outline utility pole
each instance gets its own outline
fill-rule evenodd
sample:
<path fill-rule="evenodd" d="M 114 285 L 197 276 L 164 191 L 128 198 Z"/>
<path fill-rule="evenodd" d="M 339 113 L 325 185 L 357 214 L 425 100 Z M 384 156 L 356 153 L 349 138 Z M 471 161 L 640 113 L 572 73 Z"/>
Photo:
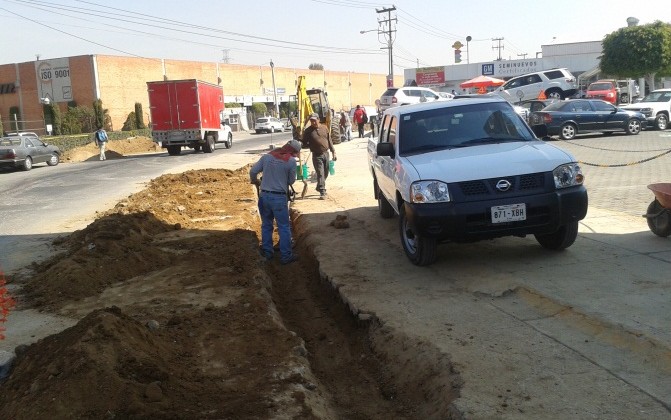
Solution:
<path fill-rule="evenodd" d="M 523 60 L 524 59 L 525 59 L 528 54 L 527 53 L 523 53 L 521 54 L 517 54 L 517 56 L 521 56 Z"/>
<path fill-rule="evenodd" d="M 492 41 L 496 42 L 497 40 L 498 42 L 498 46 L 493 46 L 492 49 L 498 49 L 498 57 L 496 61 L 500 61 L 502 60 L 501 55 L 501 50 L 505 48 L 504 47 L 501 43 L 504 39 L 503 37 L 499 38 L 492 38 Z"/>
<path fill-rule="evenodd" d="M 378 20 L 378 24 L 387 24 L 387 31 L 382 30 L 379 32 L 384 33 L 387 43 L 387 47 L 382 49 L 388 49 L 389 53 L 389 72 L 387 78 L 387 87 L 392 87 L 394 78 L 393 75 L 394 74 L 393 67 L 393 33 L 397 32 L 392 27 L 392 21 L 397 22 L 397 17 L 391 18 L 391 12 L 397 10 L 393 4 L 391 8 L 379 9 L 375 9 L 378 14 L 384 13 L 388 13 L 387 19 Z"/>
<path fill-rule="evenodd" d="M 223 54 L 222 60 L 224 64 L 229 64 L 230 62 L 229 51 L 231 50 L 227 49 L 224 49 L 222 50 Z"/>
<path fill-rule="evenodd" d="M 271 58 L 269 65 L 270 64 L 272 76 L 273 92 L 274 96 L 275 112 L 275 117 L 279 119 L 279 105 L 277 101 L 277 91 L 275 83 L 274 63 L 273 62 Z"/>

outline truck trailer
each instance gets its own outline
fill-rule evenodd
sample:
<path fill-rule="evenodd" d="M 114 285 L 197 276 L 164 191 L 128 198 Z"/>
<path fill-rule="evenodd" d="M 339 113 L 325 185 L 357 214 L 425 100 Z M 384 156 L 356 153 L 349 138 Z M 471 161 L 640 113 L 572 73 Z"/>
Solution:
<path fill-rule="evenodd" d="M 216 148 L 216 143 L 223 143 L 226 148 L 230 148 L 232 144 L 232 133 L 230 128 L 223 118 L 224 102 L 223 90 L 220 86 L 194 79 L 181 80 L 159 81 L 147 82 L 153 140 L 163 148 L 167 149 L 169 156 L 179 155 L 183 147 L 187 147 L 207 153 L 212 153 Z"/>

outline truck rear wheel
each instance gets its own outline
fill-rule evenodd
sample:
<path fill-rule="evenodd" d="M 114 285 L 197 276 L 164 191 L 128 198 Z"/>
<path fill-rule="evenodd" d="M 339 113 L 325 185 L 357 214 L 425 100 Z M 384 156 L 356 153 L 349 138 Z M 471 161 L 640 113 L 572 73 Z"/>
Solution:
<path fill-rule="evenodd" d="M 205 140 L 206 140 L 204 145 L 203 146 L 203 151 L 206 153 L 212 153 L 216 148 L 216 134 L 212 133 L 206 133 Z"/>
<path fill-rule="evenodd" d="M 169 155 L 171 156 L 175 156 L 180 155 L 182 146 L 173 145 L 169 145 L 171 146 L 167 146 L 167 150 Z"/>

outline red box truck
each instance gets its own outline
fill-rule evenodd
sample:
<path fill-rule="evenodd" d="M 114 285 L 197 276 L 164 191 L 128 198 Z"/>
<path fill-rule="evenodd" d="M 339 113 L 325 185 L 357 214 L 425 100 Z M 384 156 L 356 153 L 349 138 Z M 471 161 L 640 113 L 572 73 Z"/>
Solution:
<path fill-rule="evenodd" d="M 193 79 L 188 80 L 160 81 L 147 82 L 150 110 L 152 134 L 153 140 L 159 144 L 168 151 L 169 155 L 179 155 L 183 147 L 188 147 L 198 151 L 202 150 L 206 153 L 212 153 L 216 148 L 216 143 L 223 143 L 227 149 L 232 146 L 232 133 L 230 127 L 223 122 L 224 98 L 221 86 Z"/>

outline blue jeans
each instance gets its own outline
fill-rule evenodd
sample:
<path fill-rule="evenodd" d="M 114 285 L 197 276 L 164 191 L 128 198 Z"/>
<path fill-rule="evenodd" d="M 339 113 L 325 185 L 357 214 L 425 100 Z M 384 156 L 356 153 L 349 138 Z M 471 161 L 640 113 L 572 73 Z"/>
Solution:
<path fill-rule="evenodd" d="M 289 261 L 292 257 L 291 231 L 289 214 L 288 201 L 286 195 L 280 194 L 274 194 L 261 192 L 258 205 L 262 223 L 261 227 L 262 239 L 262 252 L 266 258 L 272 258 L 274 252 L 272 239 L 273 227 L 273 220 L 277 223 L 279 238 L 281 262 Z"/>

